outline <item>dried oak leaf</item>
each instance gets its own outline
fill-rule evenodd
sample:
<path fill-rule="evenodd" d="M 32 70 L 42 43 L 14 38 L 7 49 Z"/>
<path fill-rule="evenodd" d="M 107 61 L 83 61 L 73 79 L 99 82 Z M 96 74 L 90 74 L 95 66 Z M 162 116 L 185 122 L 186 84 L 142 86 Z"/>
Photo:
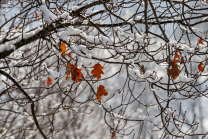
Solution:
<path fill-rule="evenodd" d="M 145 74 L 145 69 L 143 64 L 141 67 L 141 70 L 142 74 Z"/>
<path fill-rule="evenodd" d="M 43 85 L 45 85 L 45 81 L 43 81 Z"/>
<path fill-rule="evenodd" d="M 113 139 L 115 137 L 116 139 L 116 132 L 114 131 L 111 136 L 111 139 Z"/>
<path fill-rule="evenodd" d="M 84 77 L 82 73 L 81 74 L 81 69 L 77 68 L 77 64 L 75 68 L 73 64 L 72 65 L 72 69 L 73 69 L 71 73 L 71 77 L 73 81 L 80 82 L 82 77 L 83 79 Z"/>
<path fill-rule="evenodd" d="M 67 65 L 67 70 L 66 74 L 67 72 L 66 81 L 68 79 L 68 75 L 70 75 L 70 72 L 68 72 L 72 70 L 72 66 L 71 63 L 68 62 Z"/>
<path fill-rule="evenodd" d="M 204 45 L 203 42 L 202 38 L 200 38 L 199 43 L 200 44 Z"/>
<path fill-rule="evenodd" d="M 37 12 L 35 12 L 36 20 L 37 22 L 39 19 L 39 17 Z"/>
<path fill-rule="evenodd" d="M 203 72 L 204 70 L 203 66 L 202 68 L 203 63 L 201 61 L 200 64 L 198 66 L 199 71 Z"/>
<path fill-rule="evenodd" d="M 64 42 L 62 42 L 61 47 L 62 55 L 65 56 L 65 52 L 68 50 L 66 50 L 66 46 Z"/>
<path fill-rule="evenodd" d="M 104 86 L 102 85 L 100 85 L 97 89 L 97 100 L 100 101 L 101 101 L 102 98 L 101 97 L 102 95 L 107 96 L 108 94 L 106 91 Z"/>
<path fill-rule="evenodd" d="M 93 68 L 94 68 L 91 72 L 91 74 L 94 74 L 94 78 L 100 79 L 101 78 L 101 74 L 104 74 L 103 70 L 102 72 L 103 66 L 102 68 L 101 64 L 98 63 L 94 65 Z"/>
<path fill-rule="evenodd" d="M 53 78 L 52 80 L 49 76 L 47 79 L 47 84 L 53 85 L 52 84 Z"/>
<path fill-rule="evenodd" d="M 177 64 L 179 62 L 175 59 L 177 58 L 180 59 L 180 57 L 177 52 L 178 52 L 176 49 L 175 54 L 172 64 L 172 68 L 170 72 L 171 78 L 176 79 L 179 75 L 180 72 L 179 67 Z M 169 70 L 167 70 L 167 75 L 169 75 Z"/>

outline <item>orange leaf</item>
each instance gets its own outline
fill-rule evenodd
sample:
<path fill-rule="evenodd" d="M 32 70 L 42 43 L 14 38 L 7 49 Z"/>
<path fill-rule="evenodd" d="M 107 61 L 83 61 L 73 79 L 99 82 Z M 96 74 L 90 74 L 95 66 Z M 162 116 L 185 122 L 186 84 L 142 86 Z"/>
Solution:
<path fill-rule="evenodd" d="M 200 64 L 198 66 L 199 71 L 203 72 L 204 70 L 203 66 L 202 68 L 203 63 L 201 61 Z"/>
<path fill-rule="evenodd" d="M 81 69 L 77 68 L 77 64 L 75 68 L 73 64 L 72 63 L 73 70 L 71 74 L 71 77 L 73 81 L 80 82 L 81 81 L 81 77 L 84 78 L 83 74 L 81 73 Z"/>
<path fill-rule="evenodd" d="M 103 67 L 98 63 L 94 65 L 93 68 L 94 68 L 91 72 L 91 74 L 94 74 L 94 78 L 100 79 L 101 78 L 101 74 L 104 74 L 103 70 L 102 72 Z"/>
<path fill-rule="evenodd" d="M 72 66 L 71 63 L 68 62 L 67 65 L 67 72 L 66 81 L 68 79 L 68 75 L 70 75 L 70 72 L 68 72 L 72 70 Z"/>
<path fill-rule="evenodd" d="M 43 85 L 45 85 L 45 81 L 43 81 Z"/>
<path fill-rule="evenodd" d="M 52 79 L 49 77 L 48 76 L 47 83 L 48 84 L 52 85 L 52 83 L 53 79 Z"/>
<path fill-rule="evenodd" d="M 203 42 L 202 38 L 200 38 L 199 43 L 200 44 L 204 45 Z"/>
<path fill-rule="evenodd" d="M 101 101 L 102 98 L 101 97 L 102 95 L 107 96 L 108 94 L 105 89 L 103 85 L 100 85 L 97 89 L 97 100 L 100 101 Z"/>
<path fill-rule="evenodd" d="M 115 130 L 112 134 L 111 139 L 113 139 L 114 136 L 116 139 L 116 134 Z"/>
<path fill-rule="evenodd" d="M 175 54 L 172 64 L 172 68 L 170 72 L 171 78 L 176 79 L 179 75 L 180 72 L 179 67 L 177 64 L 179 62 L 175 59 L 177 58 L 180 59 L 180 57 L 177 52 L 178 52 L 176 49 Z M 169 70 L 167 70 L 167 75 L 169 75 Z"/>
<path fill-rule="evenodd" d="M 142 74 L 145 74 L 145 69 L 143 64 L 141 67 L 141 70 Z"/>
<path fill-rule="evenodd" d="M 65 52 L 67 51 L 66 48 L 65 42 L 64 44 L 63 41 L 61 45 L 62 55 L 65 56 Z"/>
<path fill-rule="evenodd" d="M 35 12 L 36 20 L 37 22 L 39 19 L 39 17 L 37 12 Z"/>

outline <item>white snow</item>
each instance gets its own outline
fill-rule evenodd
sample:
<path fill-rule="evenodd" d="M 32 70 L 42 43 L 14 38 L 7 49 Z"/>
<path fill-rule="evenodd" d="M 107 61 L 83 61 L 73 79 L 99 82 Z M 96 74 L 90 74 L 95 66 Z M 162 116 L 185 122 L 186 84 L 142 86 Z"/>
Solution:
<path fill-rule="evenodd" d="M 78 68 L 81 68 L 83 59 L 83 57 L 77 55 L 78 61 L 77 66 L 78 64 Z"/>
<path fill-rule="evenodd" d="M 13 49 L 14 49 L 14 52 L 16 48 L 15 47 L 13 44 L 16 42 L 14 41 L 9 41 L 11 42 L 7 42 L 4 44 L 0 45 L 0 53 L 4 52 L 5 51 L 9 51 Z"/>
<path fill-rule="evenodd" d="M 182 20 L 181 16 L 177 16 L 179 17 L 174 17 L 174 20 L 177 21 Z"/>
<path fill-rule="evenodd" d="M 194 32 L 198 32 L 200 30 L 197 28 L 192 27 L 192 29 Z"/>
<path fill-rule="evenodd" d="M 142 16 L 138 16 L 134 19 L 137 20 L 139 20 L 137 21 L 142 20 Z"/>
<path fill-rule="evenodd" d="M 59 72 L 55 71 L 51 69 L 46 68 L 46 69 L 50 74 L 50 76 L 52 79 L 61 78 L 64 76 L 65 76 L 66 71 L 66 67 L 62 67 Z"/>
<path fill-rule="evenodd" d="M 79 9 L 79 6 L 73 6 L 72 9 L 72 11 L 75 11 Z"/>
<path fill-rule="evenodd" d="M 183 82 L 187 82 L 194 81 L 194 79 L 193 78 L 189 78 L 186 76 L 179 75 L 179 80 Z"/>
<path fill-rule="evenodd" d="M 99 11 L 100 10 L 93 10 L 95 11 L 90 11 L 92 12 L 88 15 L 91 15 Z"/>
<path fill-rule="evenodd" d="M 71 20 L 72 18 L 70 15 L 69 17 L 69 13 L 65 11 L 61 16 L 60 14 L 60 17 L 67 20 Z"/>
<path fill-rule="evenodd" d="M 204 16 L 203 21 L 208 20 L 208 17 L 205 17 Z"/>
<path fill-rule="evenodd" d="M 144 33 L 143 35 L 137 34 L 139 33 L 135 33 L 131 35 L 130 38 L 130 39 L 135 40 L 139 42 L 139 44 L 142 44 L 143 42 L 143 38 L 145 37 Z"/>
<path fill-rule="evenodd" d="M 136 24 L 135 23 L 132 18 L 131 20 L 130 18 L 129 23 L 132 25 Z"/>
<path fill-rule="evenodd" d="M 84 19 L 83 24 L 87 25 L 89 22 L 89 20 L 85 20 Z"/>
<path fill-rule="evenodd" d="M 174 115 L 174 111 L 170 108 L 167 108 L 166 110 L 166 114 L 170 117 L 172 117 Z"/>
<path fill-rule="evenodd" d="M 57 16 L 50 11 L 47 7 L 46 5 L 41 5 L 39 8 L 42 12 L 44 16 L 44 22 L 46 22 L 50 24 L 51 23 L 56 19 L 57 19 Z"/>
<path fill-rule="evenodd" d="M 175 41 L 171 41 L 170 40 L 169 45 L 177 46 L 177 42 Z"/>

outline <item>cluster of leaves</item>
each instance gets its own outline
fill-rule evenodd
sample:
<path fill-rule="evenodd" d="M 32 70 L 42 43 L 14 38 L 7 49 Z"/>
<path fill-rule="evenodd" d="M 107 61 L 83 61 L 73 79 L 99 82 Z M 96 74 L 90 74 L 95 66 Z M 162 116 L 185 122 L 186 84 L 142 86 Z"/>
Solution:
<path fill-rule="evenodd" d="M 76 82 L 80 82 L 82 78 L 84 78 L 83 74 L 81 73 L 81 69 L 77 68 L 77 64 L 76 67 L 74 64 L 68 63 L 67 64 L 67 72 L 66 81 L 68 79 L 68 75 L 72 74 L 71 75 L 71 79 Z"/>
<path fill-rule="evenodd" d="M 71 64 L 69 61 L 67 64 L 66 80 L 68 80 L 70 74 L 71 76 L 71 80 L 75 81 L 76 82 L 81 82 L 84 77 L 84 76 L 81 71 L 81 69 L 76 66 L 78 65 Z M 103 67 L 102 68 L 101 64 L 98 63 L 93 66 L 94 69 L 91 72 L 92 75 L 93 73 L 94 78 L 100 79 L 101 78 L 101 74 L 104 74 L 103 69 L 102 71 Z M 105 89 L 103 85 L 100 85 L 97 89 L 97 100 L 100 101 L 101 101 L 101 96 L 103 95 L 107 96 L 108 94 Z M 66 50 L 66 49 L 65 45 L 61 45 L 62 51 L 62 55 L 65 56 L 65 52 L 67 52 L 62 50 L 65 50 Z M 47 79 L 47 84 L 52 85 L 52 84 L 53 78 L 52 80 L 49 76 Z M 45 81 L 43 81 L 43 85 L 45 85 Z"/>

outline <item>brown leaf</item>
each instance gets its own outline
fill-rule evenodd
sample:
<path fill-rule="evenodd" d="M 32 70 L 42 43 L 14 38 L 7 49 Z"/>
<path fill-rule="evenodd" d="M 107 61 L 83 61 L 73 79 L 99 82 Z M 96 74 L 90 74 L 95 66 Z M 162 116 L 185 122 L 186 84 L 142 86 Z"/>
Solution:
<path fill-rule="evenodd" d="M 142 74 L 145 74 L 145 69 L 143 64 L 141 67 L 141 70 Z"/>
<path fill-rule="evenodd" d="M 102 72 L 103 67 L 98 63 L 94 65 L 93 68 L 94 68 L 91 72 L 91 74 L 94 74 L 94 78 L 100 79 L 101 78 L 101 74 L 104 74 L 103 70 Z"/>
<path fill-rule="evenodd" d="M 172 63 L 172 68 L 170 72 L 171 78 L 176 79 L 179 75 L 180 71 L 177 64 Z M 169 74 L 169 70 L 167 70 L 167 76 Z"/>
<path fill-rule="evenodd" d="M 111 136 L 111 139 L 113 139 L 115 137 L 116 139 L 116 132 L 114 130 Z"/>
<path fill-rule="evenodd" d="M 97 89 L 97 100 L 100 101 L 101 101 L 102 98 L 101 97 L 102 95 L 107 96 L 108 94 L 106 91 L 104 86 L 102 85 L 100 85 Z"/>
<path fill-rule="evenodd" d="M 198 66 L 199 71 L 203 72 L 204 70 L 203 66 L 202 68 L 203 63 L 201 61 L 200 64 Z"/>
<path fill-rule="evenodd" d="M 180 57 L 177 52 L 178 52 L 176 49 L 175 54 L 172 64 L 172 69 L 170 71 L 171 78 L 176 79 L 179 75 L 180 72 L 179 67 L 177 64 L 179 62 L 175 59 L 177 58 L 180 59 Z M 167 70 L 167 75 L 169 75 L 169 70 Z"/>
<path fill-rule="evenodd" d="M 83 79 L 84 77 L 82 73 L 81 74 L 81 69 L 77 68 L 77 64 L 75 68 L 73 64 L 72 63 L 73 72 L 72 70 L 71 76 L 72 80 L 78 82 L 80 82 L 82 77 Z"/>

